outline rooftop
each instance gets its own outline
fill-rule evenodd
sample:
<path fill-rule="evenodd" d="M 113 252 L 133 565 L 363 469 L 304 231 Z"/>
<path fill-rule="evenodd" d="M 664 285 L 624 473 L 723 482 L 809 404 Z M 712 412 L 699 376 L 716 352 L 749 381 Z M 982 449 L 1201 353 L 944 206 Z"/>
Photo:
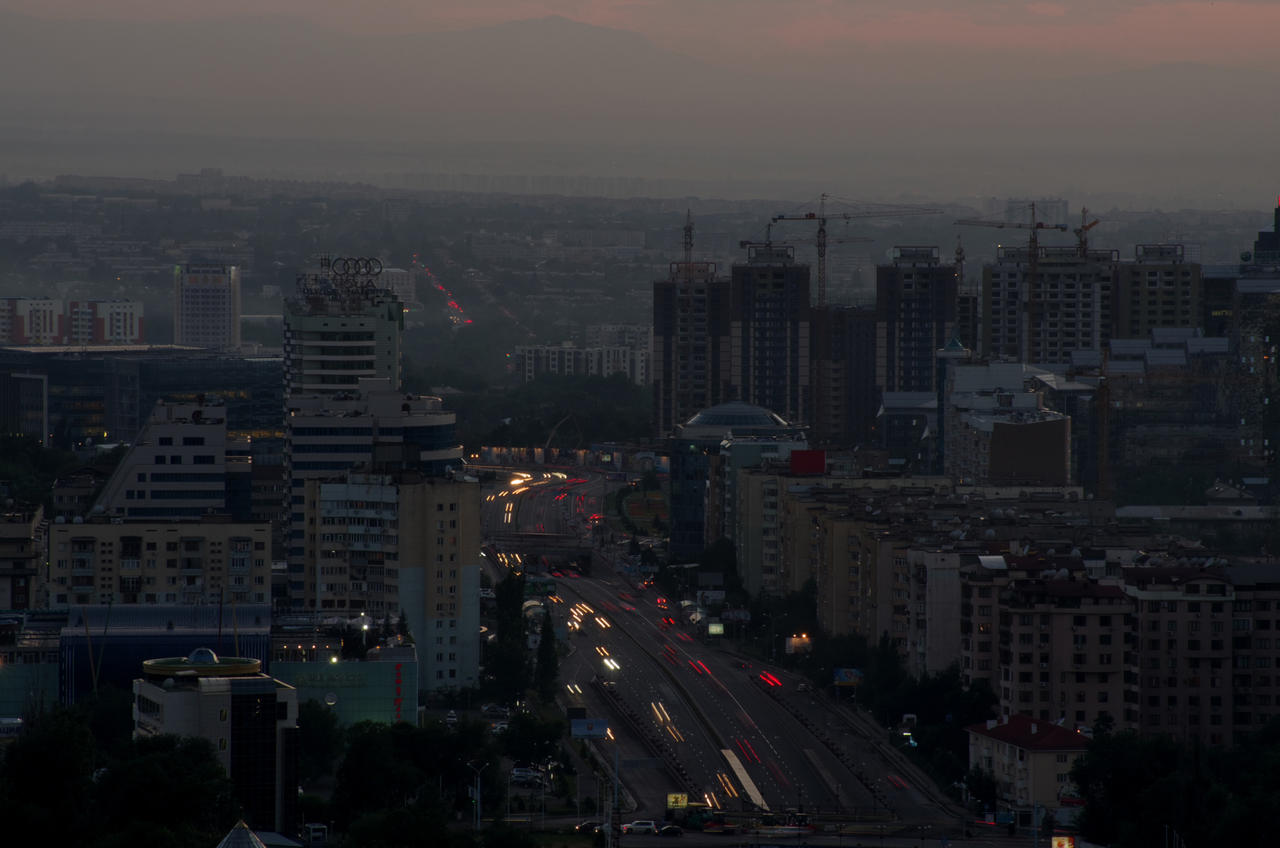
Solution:
<path fill-rule="evenodd" d="M 1038 721 L 1024 715 L 1014 714 L 1003 721 L 991 720 L 984 724 L 975 724 L 965 728 L 971 733 L 1028 750 L 1051 751 L 1082 751 L 1088 748 L 1089 738 L 1079 732 L 1070 730 L 1048 721 Z"/>

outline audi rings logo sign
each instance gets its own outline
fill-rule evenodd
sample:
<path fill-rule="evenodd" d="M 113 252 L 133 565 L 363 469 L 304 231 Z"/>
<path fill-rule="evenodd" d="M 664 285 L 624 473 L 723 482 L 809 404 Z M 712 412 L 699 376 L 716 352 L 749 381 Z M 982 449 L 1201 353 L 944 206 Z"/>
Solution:
<path fill-rule="evenodd" d="M 383 267 L 382 263 L 378 258 L 364 257 L 336 257 L 330 261 L 330 269 L 334 276 L 346 278 L 359 277 L 375 277 L 381 274 Z"/>

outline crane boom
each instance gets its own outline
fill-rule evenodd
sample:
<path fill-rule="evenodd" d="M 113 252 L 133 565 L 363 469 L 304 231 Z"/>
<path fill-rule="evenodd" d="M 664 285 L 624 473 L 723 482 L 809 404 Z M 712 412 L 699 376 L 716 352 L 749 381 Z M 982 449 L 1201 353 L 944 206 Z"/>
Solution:
<path fill-rule="evenodd" d="M 941 210 L 915 207 L 893 207 L 887 206 L 882 209 L 853 212 L 827 213 L 826 202 L 831 195 L 824 193 L 820 196 L 819 211 L 792 215 L 782 214 L 773 216 L 770 220 L 770 224 L 791 221 L 816 221 L 818 226 L 814 244 L 816 248 L 818 265 L 817 272 L 817 305 L 826 306 L 827 291 L 826 253 L 828 242 L 826 225 L 829 218 L 848 220 L 868 218 L 904 217 L 918 215 L 939 214 Z"/>
<path fill-rule="evenodd" d="M 1026 297 L 1023 301 L 1023 310 L 1027 313 L 1024 317 L 1024 325 L 1029 326 L 1038 320 L 1040 309 L 1040 294 L 1038 285 L 1039 233 L 1044 230 L 1068 231 L 1066 224 L 1053 224 L 1037 219 L 1035 203 L 1029 204 L 1030 218 L 1029 222 L 994 221 L 979 219 L 958 219 L 955 224 L 963 226 L 983 226 L 997 228 L 1025 229 L 1029 231 L 1026 285 Z M 1028 333 L 1024 331 L 1022 358 L 1025 362 L 1029 357 L 1026 349 Z"/>

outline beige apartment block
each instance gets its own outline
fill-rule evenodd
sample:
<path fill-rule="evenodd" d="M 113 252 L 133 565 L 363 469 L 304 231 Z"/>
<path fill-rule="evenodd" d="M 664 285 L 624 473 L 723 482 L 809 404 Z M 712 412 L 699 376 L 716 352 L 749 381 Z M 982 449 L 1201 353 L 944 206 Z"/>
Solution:
<path fill-rule="evenodd" d="M 1036 808 L 1055 810 L 1078 795 L 1070 776 L 1071 767 L 1086 752 L 1089 740 L 1087 736 L 1054 724 L 1019 715 L 969 726 L 969 766 L 993 773 L 996 780 L 999 804 L 1002 808 L 1028 813 Z"/>
<path fill-rule="evenodd" d="M 71 604 L 144 603 L 269 603 L 271 584 L 271 530 L 268 524 L 235 523 L 218 519 L 154 522 L 125 522 L 119 520 L 53 524 L 49 534 L 48 605 L 61 608 Z"/>

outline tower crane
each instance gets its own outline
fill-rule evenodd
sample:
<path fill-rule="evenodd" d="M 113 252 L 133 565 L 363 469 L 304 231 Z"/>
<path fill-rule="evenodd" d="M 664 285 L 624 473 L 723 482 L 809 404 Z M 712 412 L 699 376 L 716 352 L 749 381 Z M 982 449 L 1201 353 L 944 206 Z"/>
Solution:
<path fill-rule="evenodd" d="M 1098 218 L 1086 223 L 1088 212 L 1087 208 L 1082 207 L 1081 212 L 1081 226 L 1072 230 L 1077 237 L 1078 251 L 1080 258 L 1088 258 L 1088 239 L 1087 232 L 1102 222 Z"/>
<path fill-rule="evenodd" d="M 979 219 L 957 219 L 954 224 L 962 226 L 983 226 L 997 228 L 1025 229 L 1029 231 L 1026 285 L 1027 298 L 1023 303 L 1023 308 L 1035 314 L 1029 316 L 1028 324 L 1034 324 L 1038 317 L 1039 305 L 1038 270 L 1039 246 L 1039 233 L 1044 230 L 1068 231 L 1066 224 L 1051 224 L 1037 218 L 1035 204 L 1029 204 L 1030 218 L 1028 223 Z M 1027 359 L 1026 342 L 1024 337 L 1023 360 Z"/>
<path fill-rule="evenodd" d="M 829 218 L 848 220 L 870 218 L 904 217 L 918 215 L 939 214 L 940 210 L 935 209 L 899 206 L 886 206 L 879 209 L 847 213 L 827 213 L 826 202 L 830 195 L 824 192 L 820 198 L 818 211 L 790 215 L 786 214 L 774 215 L 769 224 L 791 221 L 816 222 L 817 230 L 814 242 L 817 252 L 817 306 L 826 306 L 827 293 L 826 252 L 828 241 L 826 225 Z M 859 238 L 845 238 L 840 241 L 871 241 Z"/>

